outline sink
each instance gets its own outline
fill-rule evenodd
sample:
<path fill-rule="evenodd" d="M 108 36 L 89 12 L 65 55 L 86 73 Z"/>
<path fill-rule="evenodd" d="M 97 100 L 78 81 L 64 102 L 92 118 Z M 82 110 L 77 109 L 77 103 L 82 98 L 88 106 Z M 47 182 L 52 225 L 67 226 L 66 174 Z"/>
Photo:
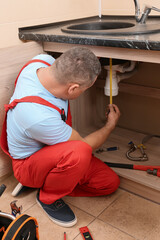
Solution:
<path fill-rule="evenodd" d="M 126 22 L 92 22 L 90 23 L 91 22 L 87 23 L 79 24 L 67 26 L 67 29 L 70 30 L 83 30 L 81 31 L 86 30 L 90 30 L 88 31 L 92 30 L 97 31 L 105 30 L 114 29 L 129 28 L 135 26 L 134 24 Z"/>
<path fill-rule="evenodd" d="M 114 21 L 98 20 L 98 21 L 79 23 L 80 24 L 75 24 L 67 25 L 61 28 L 61 31 L 64 32 L 74 34 L 94 35 L 118 35 L 116 36 L 125 35 L 132 35 L 147 34 L 160 32 L 160 25 L 154 24 L 143 24 L 137 23 L 133 21 L 132 22 L 124 21 Z"/>

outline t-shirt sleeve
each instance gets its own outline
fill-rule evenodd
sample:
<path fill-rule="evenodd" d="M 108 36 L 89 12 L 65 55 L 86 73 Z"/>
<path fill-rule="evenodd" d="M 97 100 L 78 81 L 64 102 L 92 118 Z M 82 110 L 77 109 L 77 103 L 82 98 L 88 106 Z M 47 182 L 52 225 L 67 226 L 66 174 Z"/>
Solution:
<path fill-rule="evenodd" d="M 45 61 L 52 65 L 53 64 L 55 60 L 51 55 L 45 54 L 40 54 L 38 55 L 33 58 L 32 59 L 32 60 L 37 59 Z"/>
<path fill-rule="evenodd" d="M 40 121 L 32 125 L 28 128 L 25 130 L 25 134 L 29 137 L 47 145 L 52 145 L 63 142 L 68 141 L 72 133 L 72 128 L 59 118 L 55 119 L 55 117 L 49 117 L 51 118 L 43 119 L 43 121 Z"/>

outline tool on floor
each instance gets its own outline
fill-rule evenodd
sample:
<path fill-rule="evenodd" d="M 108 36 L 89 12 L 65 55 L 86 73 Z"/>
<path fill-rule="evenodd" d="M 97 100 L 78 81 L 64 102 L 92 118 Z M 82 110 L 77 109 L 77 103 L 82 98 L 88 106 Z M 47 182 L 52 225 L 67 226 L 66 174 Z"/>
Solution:
<path fill-rule="evenodd" d="M 80 228 L 79 229 L 84 240 L 93 240 L 93 238 L 87 226 Z"/>
<path fill-rule="evenodd" d="M 2 229 L 2 231 L 0 233 L 0 239 L 5 240 L 39 240 L 38 225 L 38 223 L 36 219 L 25 214 L 23 214 L 19 216 L 16 218 L 13 216 L 12 215 L 1 212 L 0 213 L 0 229 Z"/>
<path fill-rule="evenodd" d="M 96 152 L 96 153 L 100 153 L 110 151 L 115 151 L 119 149 L 119 147 L 115 146 L 114 147 L 102 148 L 97 149 Z"/>
<path fill-rule="evenodd" d="M 120 163 L 104 162 L 106 164 L 110 167 L 114 167 L 119 168 L 129 169 L 138 170 L 145 171 L 149 174 L 152 174 L 156 176 L 160 177 L 160 166 L 151 166 L 147 165 L 149 166 L 141 165 L 126 164 Z"/>
<path fill-rule="evenodd" d="M 130 160 L 135 161 L 147 161 L 148 159 L 148 157 L 144 150 L 145 149 L 146 149 L 145 145 L 144 144 L 153 137 L 155 137 L 160 138 L 160 136 L 158 135 L 148 135 L 146 136 L 142 139 L 142 140 L 141 144 L 140 144 L 136 146 L 131 140 L 128 144 L 130 148 L 129 149 L 126 153 L 126 157 Z M 137 157 L 135 157 L 131 156 L 131 152 L 132 153 L 138 149 L 140 149 L 141 156 Z"/>
<path fill-rule="evenodd" d="M 6 188 L 6 185 L 2 184 L 0 187 L 0 197 L 2 195 Z"/>
<path fill-rule="evenodd" d="M 28 240 L 39 240 L 38 224 L 37 220 L 33 217 L 29 216 L 25 214 L 22 214 L 17 217 L 12 215 L 5 212 L 0 211 L 0 239 L 3 240 Z M 16 201 L 10 202 L 11 208 L 15 214 L 20 213 L 21 209 L 21 206 L 19 209 L 16 205 Z M 0 187 L 1 196 L 4 191 L 6 187 L 3 183 Z"/>
<path fill-rule="evenodd" d="M 142 144 L 139 144 L 137 147 L 132 141 L 127 144 L 130 146 L 130 147 L 128 151 L 126 152 L 126 156 L 129 160 L 136 161 L 147 161 L 148 159 L 148 158 L 144 150 L 145 148 L 146 147 Z M 135 157 L 131 156 L 131 152 L 132 154 L 135 150 L 139 149 L 140 149 L 141 155 L 142 156 Z"/>
<path fill-rule="evenodd" d="M 64 240 L 66 240 L 66 232 L 64 232 Z"/>
<path fill-rule="evenodd" d="M 18 207 L 17 206 L 16 204 L 17 200 L 15 200 L 10 203 L 12 214 L 12 215 L 16 217 L 17 213 L 18 214 L 20 215 L 22 210 L 22 206 Z"/>

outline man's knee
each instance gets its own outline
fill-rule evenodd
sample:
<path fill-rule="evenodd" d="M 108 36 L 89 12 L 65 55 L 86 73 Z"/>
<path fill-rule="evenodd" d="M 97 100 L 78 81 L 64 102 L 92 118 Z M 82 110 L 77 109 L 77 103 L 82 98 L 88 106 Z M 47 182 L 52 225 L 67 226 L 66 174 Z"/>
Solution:
<path fill-rule="evenodd" d="M 87 168 L 88 170 L 88 166 L 89 167 L 92 155 L 92 148 L 86 143 L 82 141 L 74 141 L 73 151 L 75 156 L 74 160 L 75 159 L 76 159 L 79 169 L 79 171 L 86 171 Z"/>
<path fill-rule="evenodd" d="M 110 173 L 111 174 L 106 174 L 106 178 L 104 179 L 103 180 L 102 186 L 103 186 L 102 188 L 104 192 L 104 194 L 108 195 L 109 194 L 110 194 L 116 191 L 118 188 L 120 184 L 120 180 L 117 174 L 113 171 L 110 169 L 111 170 Z"/>
<path fill-rule="evenodd" d="M 86 143 L 82 141 L 75 141 L 74 152 L 75 150 L 82 162 L 84 161 L 84 162 L 88 161 L 86 162 L 90 161 L 92 153 L 92 148 Z"/>

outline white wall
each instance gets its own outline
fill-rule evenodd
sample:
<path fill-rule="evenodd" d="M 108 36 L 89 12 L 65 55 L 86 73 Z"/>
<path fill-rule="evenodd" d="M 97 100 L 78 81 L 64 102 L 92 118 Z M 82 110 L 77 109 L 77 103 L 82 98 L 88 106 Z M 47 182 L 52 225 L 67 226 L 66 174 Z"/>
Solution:
<path fill-rule="evenodd" d="M 21 42 L 18 38 L 18 28 L 21 27 L 49 23 L 66 20 L 97 15 L 98 11 L 98 0 L 39 0 L 0 0 L 0 48 L 2 48 L 20 44 Z"/>
<path fill-rule="evenodd" d="M 99 0 L 38 0 L 0 0 L 0 48 L 12 46 L 23 43 L 18 39 L 18 28 L 22 27 L 35 25 L 49 23 L 60 21 L 86 17 L 98 15 L 98 10 Z M 134 14 L 134 5 L 133 0 L 102 0 L 102 14 L 107 15 L 127 15 Z M 139 0 L 141 7 L 145 2 L 152 5 L 156 6 L 160 8 L 160 0 Z M 153 12 L 154 15 L 158 13 Z"/>
<path fill-rule="evenodd" d="M 134 5 L 134 1 L 132 0 L 111 0 L 113 1 L 107 0 L 101 0 L 102 2 L 102 14 L 107 15 L 134 15 L 135 10 Z M 138 0 L 139 3 L 142 11 L 142 8 L 143 10 L 144 4 L 146 4 L 160 8 L 160 0 Z M 154 11 L 152 11 L 151 15 L 160 15 L 160 13 L 158 13 Z"/>

